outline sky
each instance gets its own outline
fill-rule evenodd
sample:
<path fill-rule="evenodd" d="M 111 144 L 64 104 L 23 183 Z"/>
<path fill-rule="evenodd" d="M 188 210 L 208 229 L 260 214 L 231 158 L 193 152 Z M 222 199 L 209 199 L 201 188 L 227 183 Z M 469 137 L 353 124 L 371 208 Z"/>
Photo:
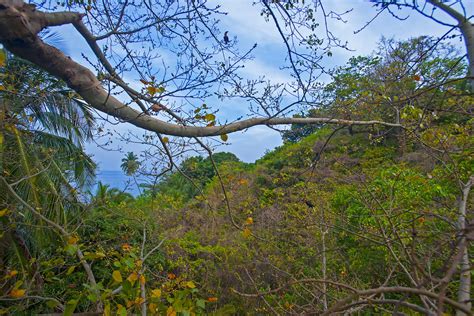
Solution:
<path fill-rule="evenodd" d="M 344 12 L 351 9 L 353 10 L 345 16 L 346 23 L 330 20 L 329 28 L 343 41 L 347 41 L 351 51 L 342 49 L 334 49 L 332 57 L 325 60 L 326 66 L 331 67 L 340 66 L 346 63 L 350 57 L 369 54 L 375 49 L 382 36 L 402 40 L 422 35 L 441 36 L 450 29 L 415 13 L 406 10 L 398 11 L 401 15 L 408 16 L 407 20 L 403 21 L 396 20 L 388 13 L 382 14 L 361 32 L 354 35 L 354 31 L 359 29 L 377 13 L 371 2 L 364 0 L 325 0 L 326 11 Z M 243 70 L 245 76 L 256 78 L 263 74 L 267 77 L 281 81 L 289 81 L 289 72 L 280 69 L 285 57 L 285 47 L 283 42 L 272 23 L 266 22 L 260 14 L 260 7 L 252 5 L 253 0 L 209 0 L 210 4 L 220 4 L 223 10 L 229 13 L 222 19 L 221 29 L 228 31 L 231 39 L 237 38 L 241 51 L 247 50 L 255 43 L 259 44 L 254 53 L 254 60 L 248 62 Z M 257 126 L 244 131 L 229 135 L 229 145 L 219 147 L 216 151 L 228 151 L 234 153 L 242 160 L 246 162 L 253 162 L 266 152 L 282 144 L 280 133 L 263 126 Z M 99 165 L 100 170 L 120 170 L 121 159 L 125 153 L 103 149 L 95 143 L 91 143 L 86 146 L 87 151 Z M 75 60 L 80 62 L 84 60 L 82 54 L 91 57 L 91 53 L 86 44 L 75 32 L 73 28 L 63 28 L 60 32 L 65 39 L 65 48 Z M 235 118 L 245 112 L 247 108 L 245 102 L 229 102 L 221 107 L 219 114 L 226 118 Z M 125 143 L 114 139 L 114 146 L 122 148 L 124 152 L 131 151 L 138 152 L 142 149 L 137 145 Z M 121 132 L 138 130 L 128 123 L 113 127 Z M 474 1 L 465 1 L 468 12 L 473 12 Z M 442 16 L 443 20 L 451 22 L 450 17 Z M 461 48 L 463 43 L 458 43 Z"/>

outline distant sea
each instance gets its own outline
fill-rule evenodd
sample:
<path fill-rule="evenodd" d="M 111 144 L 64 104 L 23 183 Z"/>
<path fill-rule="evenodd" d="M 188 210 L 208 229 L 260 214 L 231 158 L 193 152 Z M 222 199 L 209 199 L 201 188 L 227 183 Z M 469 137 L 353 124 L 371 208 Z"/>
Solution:
<path fill-rule="evenodd" d="M 100 170 L 96 175 L 96 182 L 101 182 L 110 186 L 110 188 L 116 188 L 123 191 L 130 193 L 135 196 L 139 195 L 139 191 L 135 182 L 133 178 L 126 175 L 120 170 Z M 137 182 L 140 183 L 145 182 L 142 180 L 137 178 Z"/>

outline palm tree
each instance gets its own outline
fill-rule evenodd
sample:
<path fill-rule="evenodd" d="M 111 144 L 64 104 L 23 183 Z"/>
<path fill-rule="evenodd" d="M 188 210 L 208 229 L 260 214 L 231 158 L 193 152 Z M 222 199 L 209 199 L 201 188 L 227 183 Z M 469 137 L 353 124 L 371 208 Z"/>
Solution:
<path fill-rule="evenodd" d="M 135 176 L 140 166 L 140 162 L 138 161 L 138 157 L 132 152 L 128 152 L 128 153 L 125 158 L 122 159 L 122 162 L 121 167 L 127 176 L 133 177 L 133 179 L 138 190 L 140 195 L 141 195 L 142 191 L 141 190 L 141 186 L 138 184 L 136 176 Z"/>
<path fill-rule="evenodd" d="M 84 142 L 92 138 L 94 119 L 89 107 L 67 88 L 64 83 L 50 76 L 43 71 L 18 58 L 10 57 L 4 67 L 0 67 L 0 75 L 2 88 L 0 92 L 0 175 L 9 183 L 13 183 L 12 187 L 17 195 L 48 218 L 64 227 L 73 224 L 83 210 L 82 198 L 78 192 L 94 182 L 95 164 L 83 149 Z M 8 193 L 1 183 L 0 209 L 6 208 L 13 211 L 9 217 L 10 225 L 3 226 L 4 237 L 0 244 L 0 262 L 3 267 L 14 266 L 27 274 L 37 275 L 28 264 L 29 259 L 34 258 L 58 242 L 57 236 L 40 221 L 23 208 L 15 196 Z"/>
<path fill-rule="evenodd" d="M 138 157 L 132 152 L 128 152 L 128 153 L 125 158 L 122 159 L 122 162 L 121 167 L 124 172 L 127 176 L 131 176 L 135 175 L 138 170 L 140 166 L 140 162 L 138 161 Z"/>
<path fill-rule="evenodd" d="M 100 181 L 97 184 L 97 188 L 94 195 L 92 199 L 93 204 L 99 206 L 104 205 L 108 203 L 116 203 L 116 204 L 133 200 L 133 196 L 131 194 L 122 191 L 116 188 L 110 188 L 110 185 L 104 184 Z"/>

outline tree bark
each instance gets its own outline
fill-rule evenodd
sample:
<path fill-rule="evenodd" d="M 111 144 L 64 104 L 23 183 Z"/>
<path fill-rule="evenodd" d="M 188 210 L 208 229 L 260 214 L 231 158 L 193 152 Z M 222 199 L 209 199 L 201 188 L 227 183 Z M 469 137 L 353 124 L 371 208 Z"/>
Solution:
<path fill-rule="evenodd" d="M 458 293 L 458 302 L 466 305 L 470 309 L 472 308 L 471 297 L 471 270 L 469 256 L 469 240 L 464 235 L 466 230 L 467 212 L 467 205 L 469 193 L 474 181 L 474 177 L 471 177 L 466 184 L 463 185 L 462 191 L 462 195 L 459 202 L 459 219 L 458 223 L 459 227 L 459 231 L 462 232 L 463 236 L 460 244 L 465 244 L 462 257 L 460 263 L 460 277 Z M 462 316 L 467 315 L 463 312 L 457 309 L 456 316 Z"/>
<path fill-rule="evenodd" d="M 439 0 L 426 0 L 430 3 L 435 7 L 439 8 L 454 19 L 455 19 L 457 23 L 463 37 L 465 44 L 468 62 L 468 76 L 471 77 L 474 75 L 474 25 L 469 20 L 467 16 L 465 16 L 448 5 Z M 469 81 L 469 88 L 471 92 L 474 92 L 474 79 L 470 78 Z"/>

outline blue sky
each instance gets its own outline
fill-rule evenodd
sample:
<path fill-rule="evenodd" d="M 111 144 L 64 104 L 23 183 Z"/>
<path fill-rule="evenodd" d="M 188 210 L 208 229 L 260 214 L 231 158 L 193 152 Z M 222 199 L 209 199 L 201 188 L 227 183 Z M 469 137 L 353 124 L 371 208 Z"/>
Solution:
<path fill-rule="evenodd" d="M 330 21 L 329 27 L 338 37 L 347 42 L 352 50 L 336 49 L 332 51 L 332 57 L 326 58 L 324 62 L 327 67 L 341 66 L 352 56 L 370 54 L 376 47 L 377 43 L 382 36 L 390 38 L 403 39 L 423 35 L 440 36 L 450 29 L 413 12 L 407 11 L 397 11 L 403 15 L 410 17 L 404 21 L 398 21 L 387 13 L 381 15 L 360 33 L 354 34 L 355 30 L 359 29 L 376 14 L 376 10 L 369 1 L 361 0 L 325 0 L 326 9 L 341 12 L 353 9 L 350 13 L 345 16 L 347 23 L 343 23 L 339 21 Z M 284 64 L 285 48 L 282 39 L 276 31 L 273 23 L 265 21 L 260 14 L 260 7 L 252 5 L 253 0 L 210 0 L 210 4 L 220 4 L 223 11 L 227 11 L 228 15 L 221 19 L 221 29 L 229 31 L 230 39 L 237 38 L 241 51 L 247 51 L 254 43 L 258 44 L 254 54 L 254 59 L 246 64 L 241 73 L 251 79 L 263 75 L 276 81 L 289 81 L 289 72 L 279 69 Z M 235 153 L 242 161 L 252 162 L 259 158 L 267 151 L 281 145 L 281 137 L 278 133 L 266 127 L 261 126 L 229 135 L 229 145 L 219 147 L 216 151 L 229 151 Z M 120 170 L 120 161 L 124 154 L 119 152 L 102 149 L 92 142 L 85 147 L 99 164 L 100 170 Z M 66 41 L 65 45 L 68 52 L 73 58 L 81 62 L 83 53 L 87 56 L 92 56 L 85 42 L 78 36 L 73 28 L 67 27 L 60 31 Z M 243 101 L 233 101 L 220 104 L 219 118 L 231 120 L 243 114 L 248 113 L 248 104 Z M 138 152 L 142 149 L 137 145 L 124 143 L 116 138 L 111 149 L 120 147 L 124 152 L 131 151 Z M 112 127 L 118 134 L 128 131 L 144 134 L 129 124 L 121 124 Z M 469 12 L 473 12 L 474 1 L 465 1 Z M 452 22 L 449 17 L 442 17 L 446 21 Z"/>

